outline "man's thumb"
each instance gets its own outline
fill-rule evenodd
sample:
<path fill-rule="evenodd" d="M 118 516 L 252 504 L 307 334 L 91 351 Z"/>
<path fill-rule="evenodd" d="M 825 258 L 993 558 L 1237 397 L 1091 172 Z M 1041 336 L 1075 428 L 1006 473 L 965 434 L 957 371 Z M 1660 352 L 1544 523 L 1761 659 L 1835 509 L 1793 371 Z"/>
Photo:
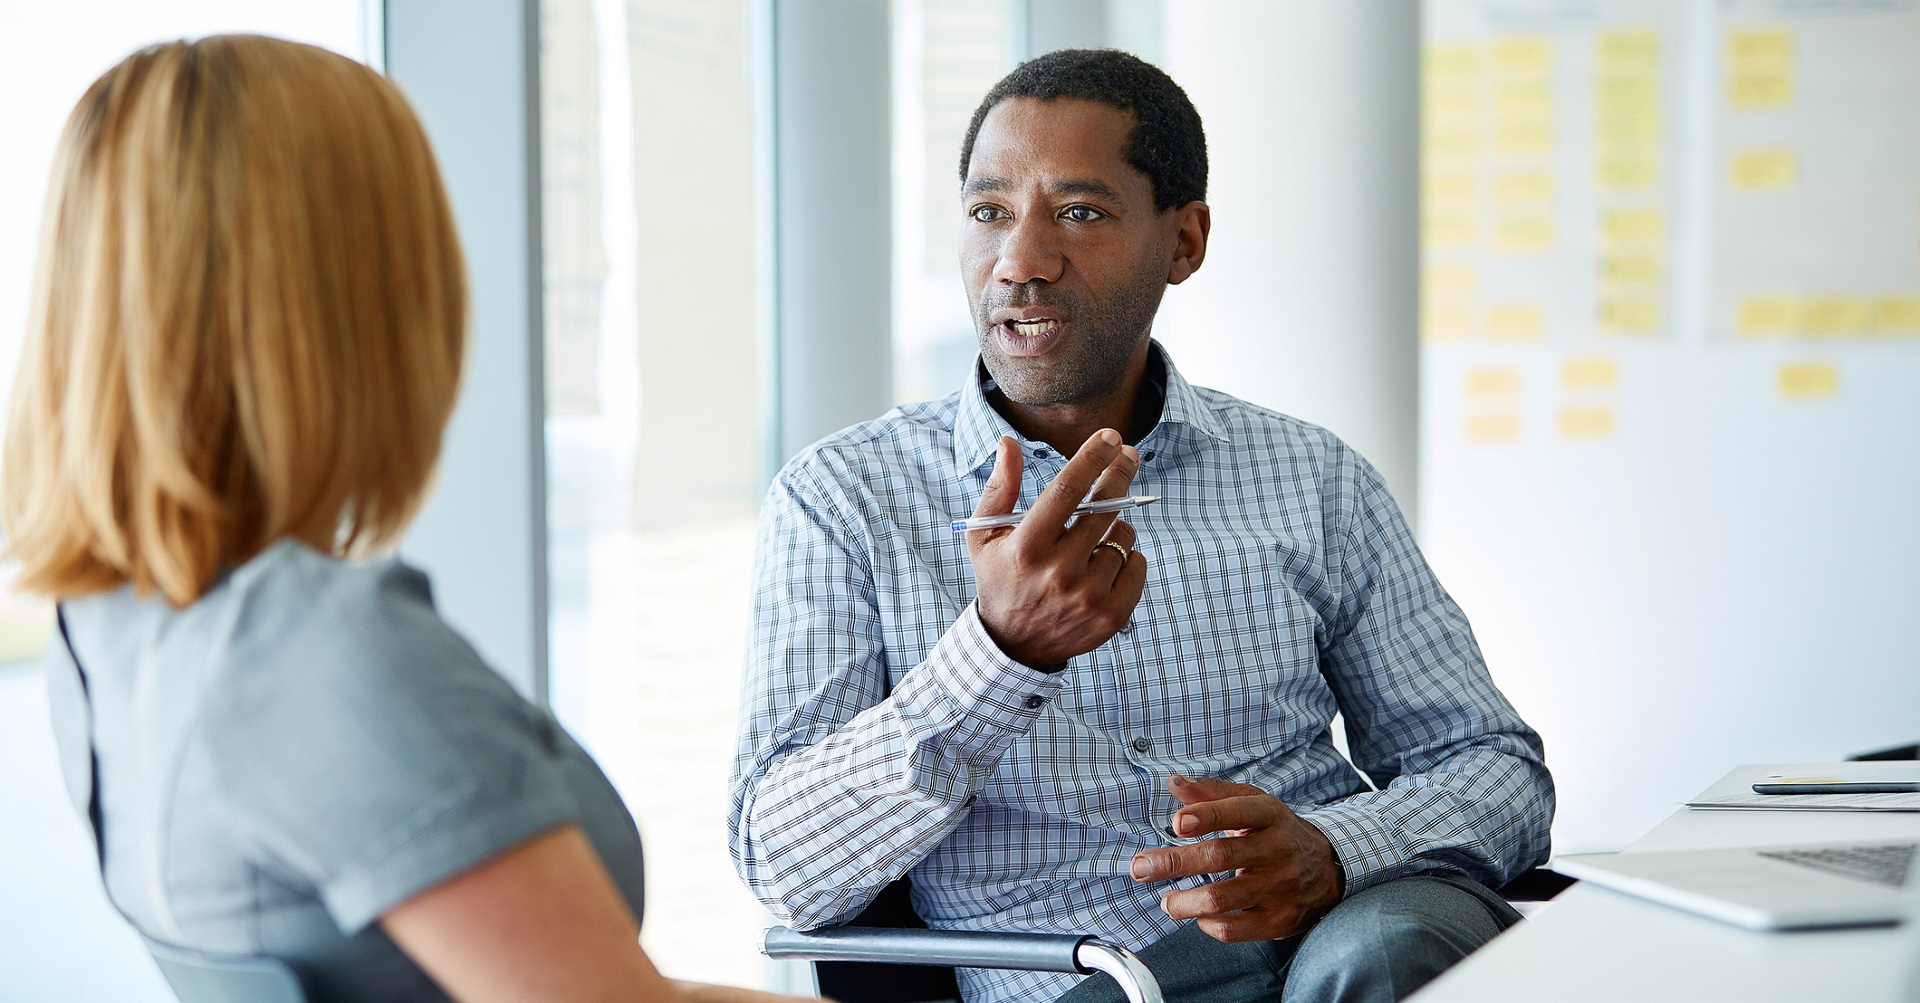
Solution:
<path fill-rule="evenodd" d="M 987 482 L 974 511 L 976 517 L 1011 513 L 1018 498 L 1022 469 L 1022 456 L 1012 438 L 1003 435 L 999 443 L 994 469 Z"/>

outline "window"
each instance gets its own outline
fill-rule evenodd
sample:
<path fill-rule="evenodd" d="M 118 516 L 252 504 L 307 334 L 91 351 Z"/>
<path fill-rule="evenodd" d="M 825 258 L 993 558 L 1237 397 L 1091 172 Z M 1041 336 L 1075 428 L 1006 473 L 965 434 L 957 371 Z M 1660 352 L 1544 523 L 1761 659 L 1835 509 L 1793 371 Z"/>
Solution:
<path fill-rule="evenodd" d="M 601 763 L 640 823 L 649 863 L 643 942 L 656 963 L 673 978 L 753 985 L 766 967 L 754 948 L 766 915 L 733 873 L 726 840 L 727 791 L 742 654 L 748 622 L 750 566 L 759 491 L 759 415 L 751 164 L 752 114 L 745 5 L 731 0 L 542 0 L 541 11 L 550 569 L 550 693 L 556 715 Z"/>

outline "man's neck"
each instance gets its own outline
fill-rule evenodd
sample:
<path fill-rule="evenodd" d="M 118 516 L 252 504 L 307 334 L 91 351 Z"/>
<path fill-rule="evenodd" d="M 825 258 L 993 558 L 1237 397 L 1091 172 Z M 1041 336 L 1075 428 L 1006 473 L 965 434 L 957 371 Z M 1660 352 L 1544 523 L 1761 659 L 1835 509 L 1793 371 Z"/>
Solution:
<path fill-rule="evenodd" d="M 1118 430 L 1126 443 L 1138 443 L 1158 422 L 1163 405 L 1164 379 L 1149 379 L 1149 369 L 1158 367 L 1146 343 L 1131 361 L 1121 384 L 1112 394 L 1096 400 L 1044 405 L 1027 404 L 1011 400 L 995 386 L 986 393 L 988 402 L 1027 440 L 1045 442 L 1065 456 L 1072 456 L 1094 433 L 1105 427 Z"/>

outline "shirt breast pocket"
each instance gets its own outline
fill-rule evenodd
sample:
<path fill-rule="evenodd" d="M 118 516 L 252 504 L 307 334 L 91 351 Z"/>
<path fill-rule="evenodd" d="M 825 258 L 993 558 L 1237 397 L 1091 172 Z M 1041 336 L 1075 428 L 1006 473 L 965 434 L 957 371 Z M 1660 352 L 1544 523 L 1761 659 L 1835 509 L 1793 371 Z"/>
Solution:
<path fill-rule="evenodd" d="M 1154 547 L 1146 590 L 1128 628 L 1112 642 L 1111 673 L 1122 728 L 1150 737 L 1156 750 L 1201 775 L 1222 775 L 1292 744 L 1309 740 L 1332 715 L 1335 703 L 1319 671 L 1317 633 L 1319 618 L 1308 594 L 1324 580 L 1318 551 L 1290 540 L 1272 538 L 1195 541 L 1179 547 Z"/>

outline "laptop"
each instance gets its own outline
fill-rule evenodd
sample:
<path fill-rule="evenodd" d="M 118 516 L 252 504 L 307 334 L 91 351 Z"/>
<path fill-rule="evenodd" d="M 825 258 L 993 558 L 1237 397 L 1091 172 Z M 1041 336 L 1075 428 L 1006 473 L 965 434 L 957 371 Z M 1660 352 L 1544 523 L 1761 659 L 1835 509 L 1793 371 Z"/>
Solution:
<path fill-rule="evenodd" d="M 1753 930 L 1780 930 L 1898 923 L 1909 911 L 1909 879 L 1920 843 L 1910 840 L 1886 839 L 1873 841 L 1694 851 L 1577 855 L 1554 858 L 1548 866 L 1561 874 Z"/>

